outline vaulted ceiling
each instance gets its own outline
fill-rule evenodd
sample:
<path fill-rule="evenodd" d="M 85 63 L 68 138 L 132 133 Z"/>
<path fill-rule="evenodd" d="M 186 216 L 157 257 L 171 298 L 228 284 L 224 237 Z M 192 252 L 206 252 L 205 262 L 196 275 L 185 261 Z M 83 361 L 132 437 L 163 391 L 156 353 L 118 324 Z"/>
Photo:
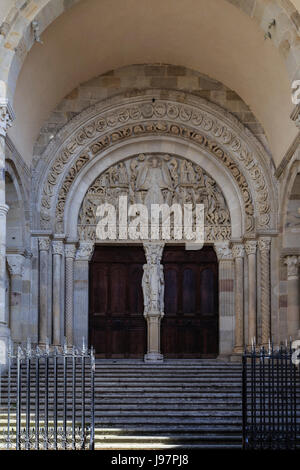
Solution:
<path fill-rule="evenodd" d="M 42 35 L 43 45 L 35 43 L 27 55 L 19 75 L 14 97 L 16 120 L 9 134 L 24 159 L 30 164 L 34 143 L 45 120 L 65 96 L 81 83 L 95 76 L 126 65 L 150 63 L 165 63 L 184 66 L 208 75 L 235 91 L 249 106 L 265 130 L 275 162 L 277 167 L 297 134 L 297 128 L 289 117 L 293 107 L 291 99 L 291 81 L 284 56 L 272 40 L 264 40 L 264 33 L 255 20 L 234 5 L 235 1 L 219 0 L 119 0 L 81 0 L 51 23 Z M 272 19 L 272 8 L 266 20 L 266 27 Z M 293 0 L 296 5 L 300 0 Z"/>

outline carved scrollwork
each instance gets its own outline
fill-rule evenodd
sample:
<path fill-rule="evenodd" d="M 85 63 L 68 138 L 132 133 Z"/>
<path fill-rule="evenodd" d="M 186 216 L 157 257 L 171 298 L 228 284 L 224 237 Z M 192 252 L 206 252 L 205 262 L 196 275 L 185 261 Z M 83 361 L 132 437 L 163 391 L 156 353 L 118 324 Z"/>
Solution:
<path fill-rule="evenodd" d="M 110 146 L 125 139 L 140 135 L 151 134 L 180 136 L 201 146 L 211 153 L 226 166 L 239 186 L 243 198 L 246 217 L 246 232 L 253 232 L 255 228 L 254 215 L 254 204 L 248 183 L 239 166 L 239 161 L 248 174 L 248 178 L 256 192 L 256 206 L 258 214 L 258 227 L 268 228 L 270 224 L 270 199 L 267 186 L 262 168 L 246 144 L 231 130 L 226 127 L 217 117 L 213 117 L 206 112 L 189 105 L 158 100 L 154 103 L 145 102 L 132 105 L 125 105 L 96 117 L 80 128 L 62 150 L 51 167 L 43 188 L 41 203 L 41 228 L 46 229 L 51 227 L 51 210 L 58 185 L 62 184 L 59 191 L 56 214 L 56 233 L 63 231 L 62 223 L 66 196 L 73 182 L 82 168 L 87 162 L 90 154 L 91 158 Z M 85 149 L 75 161 L 62 182 L 61 177 L 66 167 L 79 151 L 81 147 Z M 173 119 L 173 124 L 162 119 Z"/>

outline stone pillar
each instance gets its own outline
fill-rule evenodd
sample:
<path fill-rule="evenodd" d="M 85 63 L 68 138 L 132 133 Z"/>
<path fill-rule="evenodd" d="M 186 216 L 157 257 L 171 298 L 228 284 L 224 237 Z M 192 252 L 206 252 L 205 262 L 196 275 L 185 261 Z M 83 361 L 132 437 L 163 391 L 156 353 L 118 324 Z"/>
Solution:
<path fill-rule="evenodd" d="M 257 341 L 257 284 L 256 259 L 257 241 L 253 240 L 245 242 L 245 248 L 248 258 L 248 346 L 251 346 L 253 340 Z"/>
<path fill-rule="evenodd" d="M 7 363 L 8 342 L 10 337 L 10 331 L 7 324 L 5 316 L 5 310 L 6 290 L 5 286 L 6 260 L 6 215 L 9 207 L 5 203 L 5 141 L 7 129 L 10 126 L 13 119 L 13 112 L 7 100 L 0 100 L 0 367 L 5 367 Z"/>
<path fill-rule="evenodd" d="M 74 266 L 75 264 L 74 277 L 74 285 L 75 289 L 74 294 L 74 306 L 73 319 L 74 323 L 73 332 L 73 340 L 76 346 L 82 346 L 82 338 L 88 339 L 88 330 L 89 286 L 89 262 L 93 256 L 94 248 L 94 241 L 87 242 L 81 241 L 77 251 Z"/>
<path fill-rule="evenodd" d="M 69 346 L 73 346 L 74 339 L 73 328 L 74 330 L 73 319 L 74 297 L 74 261 L 76 252 L 76 248 L 75 244 L 67 244 L 65 247 L 65 283 L 66 287 L 65 296 L 65 335 Z"/>
<path fill-rule="evenodd" d="M 244 248 L 243 244 L 234 244 L 232 249 L 232 253 L 234 258 L 235 264 L 235 330 L 235 344 L 234 353 L 242 353 L 244 348 Z"/>
<path fill-rule="evenodd" d="M 146 256 L 147 264 L 144 265 L 144 273 L 142 283 L 144 299 L 144 316 L 147 322 L 147 353 L 144 358 L 145 362 L 160 362 L 164 360 L 160 350 L 160 328 L 161 320 L 164 315 L 164 282 L 163 267 L 160 263 L 162 256 L 164 245 L 164 243 L 148 243 L 144 243 L 144 247 Z"/>
<path fill-rule="evenodd" d="M 271 338 L 271 321 L 270 298 L 270 255 L 271 237 L 261 237 L 258 243 L 260 255 L 260 261 L 261 277 L 260 281 L 261 285 L 261 310 L 261 345 L 267 347 Z"/>
<path fill-rule="evenodd" d="M 61 345 L 61 326 L 60 328 L 61 320 L 61 263 L 63 252 L 63 242 L 56 240 L 52 242 L 53 264 L 53 268 L 52 275 L 53 273 L 52 288 L 52 315 L 53 337 L 53 345 Z"/>
<path fill-rule="evenodd" d="M 221 242 L 215 243 L 215 250 L 218 258 L 219 266 L 219 354 L 222 355 L 232 353 L 234 346 L 234 313 L 235 309 L 234 304 L 234 269 L 232 252 L 229 246 L 229 241 L 225 242 Z"/>
<path fill-rule="evenodd" d="M 287 297 L 288 295 L 287 304 L 288 302 L 287 311 L 287 329 L 289 338 L 291 337 L 293 340 L 300 339 L 300 328 L 299 305 L 299 267 L 300 257 L 293 255 L 289 255 L 291 256 L 286 256 L 284 261 L 287 266 Z"/>
<path fill-rule="evenodd" d="M 48 274 L 49 262 L 48 264 L 49 256 L 50 241 L 49 237 L 40 237 L 39 240 L 39 343 L 44 345 L 48 336 Z"/>
<path fill-rule="evenodd" d="M 25 256 L 18 254 L 8 254 L 7 257 L 8 270 L 9 270 L 11 282 L 10 297 L 10 325 L 12 340 L 15 342 L 20 343 L 24 340 L 22 333 L 22 323 L 20 323 L 22 304 L 22 278 L 24 270 L 24 266 Z"/>

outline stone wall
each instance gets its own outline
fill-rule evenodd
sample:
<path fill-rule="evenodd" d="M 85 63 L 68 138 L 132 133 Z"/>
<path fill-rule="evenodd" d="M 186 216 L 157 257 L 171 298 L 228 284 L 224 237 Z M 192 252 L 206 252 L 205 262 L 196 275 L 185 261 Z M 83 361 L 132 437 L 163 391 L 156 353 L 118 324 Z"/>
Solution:
<path fill-rule="evenodd" d="M 135 90 L 152 89 L 180 90 L 204 98 L 228 111 L 246 126 L 260 141 L 268 151 L 268 143 L 264 130 L 244 101 L 234 92 L 221 83 L 195 71 L 180 66 L 156 64 L 150 65 L 135 65 L 114 70 L 86 82 L 82 84 L 67 95 L 51 114 L 42 127 L 34 148 L 34 162 L 36 162 L 54 135 L 75 116 L 88 107 L 106 98 L 126 92 L 130 96 Z"/>

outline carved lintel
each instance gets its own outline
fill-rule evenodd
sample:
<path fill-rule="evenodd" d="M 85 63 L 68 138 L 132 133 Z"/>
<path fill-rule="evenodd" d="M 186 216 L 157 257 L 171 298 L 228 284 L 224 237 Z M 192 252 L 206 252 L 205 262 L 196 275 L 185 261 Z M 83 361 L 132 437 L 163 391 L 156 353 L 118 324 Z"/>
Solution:
<path fill-rule="evenodd" d="M 95 245 L 94 244 L 93 242 L 87 242 L 80 242 L 80 245 L 78 250 L 76 254 L 76 260 L 85 261 L 90 261 L 92 257 L 94 250 Z"/>
<path fill-rule="evenodd" d="M 10 273 L 11 276 L 23 276 L 24 272 L 24 265 L 25 259 L 23 255 L 17 254 L 11 254 L 7 255 L 7 261 L 8 269 Z"/>
<path fill-rule="evenodd" d="M 288 278 L 298 278 L 299 274 L 299 271 L 300 257 L 294 255 L 290 255 L 285 257 L 284 262 L 287 266 L 287 270 Z"/>

